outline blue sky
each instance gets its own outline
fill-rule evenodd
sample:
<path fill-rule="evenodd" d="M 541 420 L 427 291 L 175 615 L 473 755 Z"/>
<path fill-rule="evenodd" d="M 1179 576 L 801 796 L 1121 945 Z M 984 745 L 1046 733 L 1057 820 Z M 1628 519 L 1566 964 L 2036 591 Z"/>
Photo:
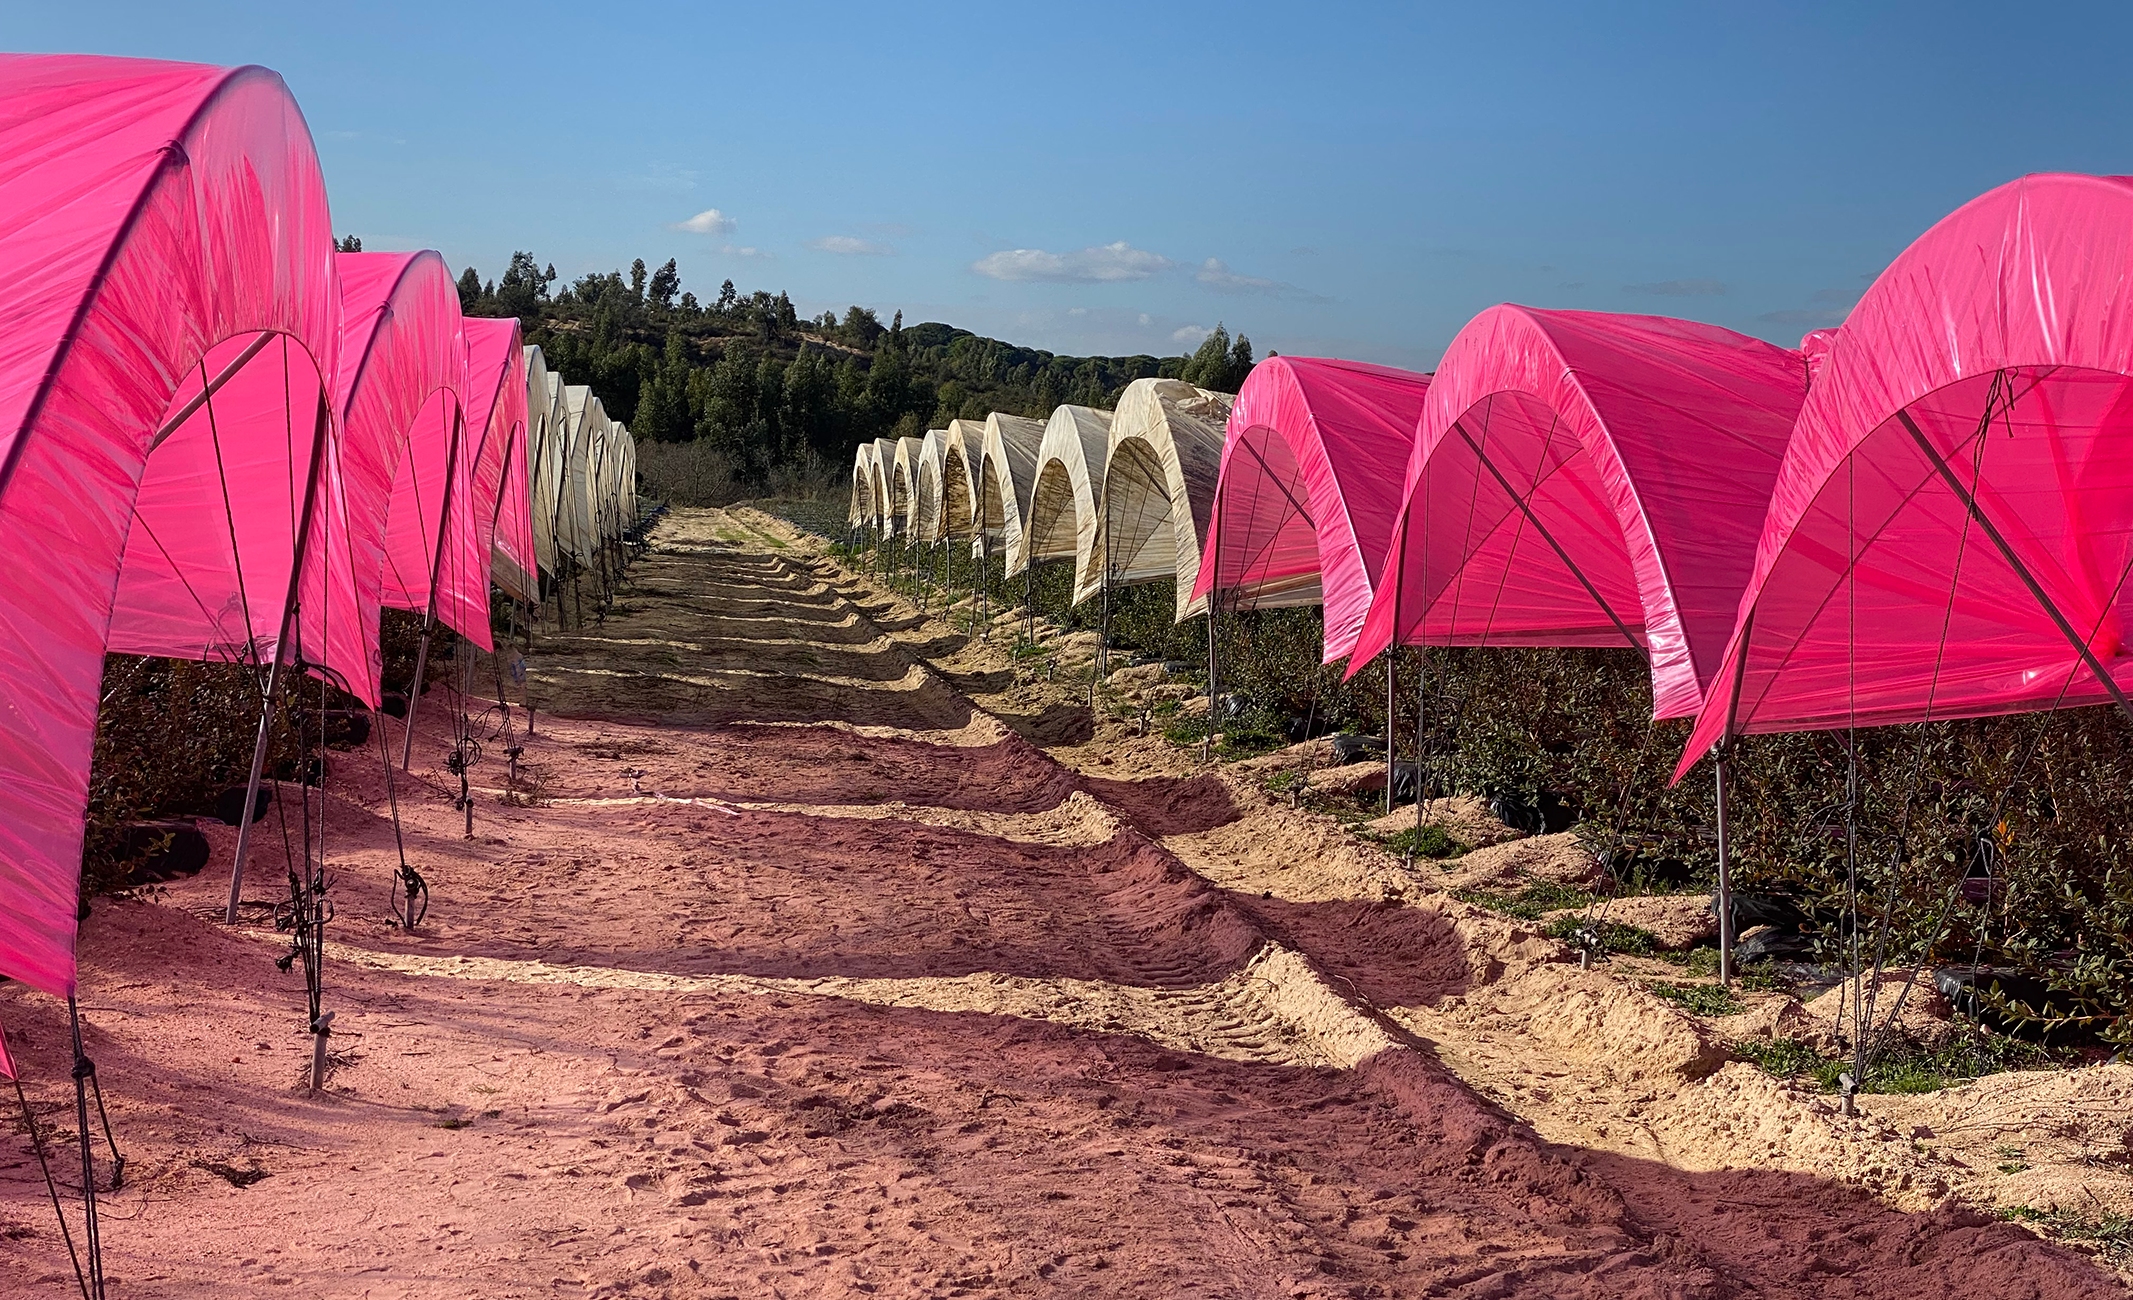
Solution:
<path fill-rule="evenodd" d="M 677 257 L 686 289 L 787 289 L 805 313 L 856 302 L 1064 352 L 1179 352 L 1219 319 L 1267 348 L 1427 368 L 1471 315 L 1496 302 L 1689 316 L 1785 342 L 1840 315 L 1875 272 L 1930 223 L 1975 194 L 2029 170 L 2133 172 L 2133 93 L 2123 69 L 2133 7 L 1837 4 L 1088 5 L 280 4 L 4 1 L 0 43 L 23 50 L 68 50 L 270 66 L 285 75 L 317 136 L 339 228 L 378 248 L 433 247 L 494 277 L 514 248 L 530 249 L 566 276 Z"/>

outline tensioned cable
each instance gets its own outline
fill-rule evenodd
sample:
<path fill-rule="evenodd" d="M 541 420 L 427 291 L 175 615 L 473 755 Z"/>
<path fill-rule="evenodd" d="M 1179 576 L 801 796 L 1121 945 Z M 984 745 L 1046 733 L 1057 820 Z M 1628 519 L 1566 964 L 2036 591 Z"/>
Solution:
<path fill-rule="evenodd" d="M 1258 506 L 1265 486 L 1271 484 L 1287 502 L 1293 511 L 1315 535 L 1315 523 L 1307 507 L 1300 502 L 1254 444 L 1248 434 L 1239 443 L 1258 463 L 1264 474 L 1252 481 L 1246 518 L 1252 521 L 1258 519 Z M 1280 540 L 1287 521 L 1283 519 L 1264 538 L 1247 542 L 1247 553 L 1236 569 L 1240 580 L 1233 585 L 1233 600 L 1242 600 L 1241 591 L 1246 587 L 1255 567 L 1262 565 L 1269 567 L 1274 563 L 1274 548 Z M 1271 579 L 1260 578 L 1261 585 Z"/>
<path fill-rule="evenodd" d="M 1870 1045 L 1865 1039 L 1874 1022 L 1895 907 L 1901 894 L 1911 815 L 1923 769 L 1928 733 L 1937 699 L 1938 682 L 1945 663 L 1947 643 L 1971 530 L 1972 516 L 1966 509 L 1960 528 L 1954 563 L 1950 574 L 1948 594 L 1929 683 L 1924 715 L 1918 722 L 1915 735 L 1913 775 L 1904 797 L 1890 865 L 1891 878 L 1884 893 L 1882 913 L 1877 924 L 1873 981 L 1864 994 L 1862 1039 L 1855 1063 L 1855 1075 L 1863 1082 L 1865 1069 L 1870 1062 Z M 1996 372 L 1988 388 L 1984 411 L 1973 436 L 1971 483 L 1982 482 L 1982 457 L 2002 387 L 2003 372 Z M 1856 586 L 1856 573 L 1849 580 Z"/>
<path fill-rule="evenodd" d="M 258 656 L 255 631 L 244 576 L 244 566 L 236 534 L 234 517 L 212 394 L 206 395 L 203 405 L 207 418 L 223 504 L 245 635 L 245 654 L 256 661 Z M 264 705 L 266 695 L 266 685 L 262 682 L 255 687 Z M 207 382 L 204 354 L 199 364 L 203 385 Z"/>
<path fill-rule="evenodd" d="M 1985 820 L 1988 827 L 1999 824 L 2008 797 L 2018 788 L 2043 740 L 2044 728 L 2033 727 L 2029 742 L 2012 776 L 2001 787 Z M 2083 642 L 2092 641 L 2115 609 L 2128 579 L 2133 576 L 2133 552 L 2129 552 L 2127 560 Z M 1960 877 L 1949 889 L 1925 951 L 1929 954 L 1945 931 L 1964 882 Z M 1873 1032 L 1868 1061 L 1898 1022 L 1912 986 L 1908 984 L 1901 990 L 1885 1026 Z M 2077 655 L 2046 713 L 2058 711 L 2086 663 Z M 2041 378 L 2016 396 L 2011 382 L 2006 386 L 2007 400 L 1998 417 L 2006 423 L 2009 437 L 2015 436 L 2011 415 L 2021 398 L 2041 385 Z M 1981 926 L 1971 965 L 1973 973 L 1981 959 L 1984 936 Z M 1986 421 L 1994 417 L 1988 401 Z M 1980 480 L 1974 470 L 1972 483 Z"/>

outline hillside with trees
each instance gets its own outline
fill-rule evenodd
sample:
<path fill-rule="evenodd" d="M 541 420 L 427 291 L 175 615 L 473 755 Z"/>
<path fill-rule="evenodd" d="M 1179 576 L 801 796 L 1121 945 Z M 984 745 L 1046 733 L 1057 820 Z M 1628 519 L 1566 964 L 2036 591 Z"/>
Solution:
<path fill-rule="evenodd" d="M 646 444 L 643 466 L 649 478 L 686 460 L 696 481 L 681 491 L 697 496 L 795 490 L 805 485 L 843 482 L 858 441 L 918 434 L 958 417 L 980 419 L 994 411 L 1043 418 L 1062 402 L 1109 408 L 1128 383 L 1144 377 L 1178 377 L 1214 390 L 1235 392 L 1254 362 L 1250 341 L 1219 326 L 1191 356 L 1073 357 L 1015 345 L 933 321 L 906 326 L 899 311 L 886 326 L 868 307 L 802 319 L 786 292 L 742 294 L 729 279 L 705 302 L 683 287 L 674 260 L 652 270 L 639 258 L 627 272 L 586 275 L 565 286 L 529 252 L 516 252 L 500 278 L 485 282 L 471 266 L 460 278 L 461 304 L 470 315 L 518 315 L 527 340 L 542 347 L 550 367 L 593 389 L 609 412 Z"/>

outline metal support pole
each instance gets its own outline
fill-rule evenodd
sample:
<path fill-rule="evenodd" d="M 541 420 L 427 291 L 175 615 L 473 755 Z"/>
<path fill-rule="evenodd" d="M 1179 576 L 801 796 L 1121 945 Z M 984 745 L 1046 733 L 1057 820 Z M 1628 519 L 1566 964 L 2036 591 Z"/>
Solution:
<path fill-rule="evenodd" d="M 426 672 L 426 663 L 430 642 L 431 625 L 430 615 L 426 614 L 418 647 L 418 655 L 413 678 L 408 689 L 406 713 L 403 720 L 404 734 L 402 770 L 409 771 L 417 707 Z M 430 612 L 434 614 L 434 593 Z"/>
<path fill-rule="evenodd" d="M 1718 746 L 1715 757 L 1717 852 L 1717 906 L 1719 930 L 1719 976 L 1722 986 L 1730 986 L 1734 975 L 1734 918 L 1730 875 L 1729 838 L 1729 763 L 1732 741 L 1726 739 Z"/>
<path fill-rule="evenodd" d="M 315 419 L 314 445 L 287 590 L 273 658 L 269 670 L 247 787 L 246 799 L 240 816 L 238 840 L 233 862 L 226 909 L 226 923 L 234 925 L 238 917 L 245 864 L 270 733 L 274 700 L 278 692 L 285 655 L 295 623 L 302 577 L 315 510 L 318 482 L 329 430 L 329 405 L 322 391 Z"/>
<path fill-rule="evenodd" d="M 1220 486 L 1218 481 L 1210 528 L 1210 579 L 1206 617 L 1206 633 L 1208 649 L 1208 727 L 1203 743 L 1203 761 L 1212 760 L 1215 730 L 1219 720 L 1218 643 L 1217 611 L 1219 602 L 1221 571 L 1221 533 Z"/>
<path fill-rule="evenodd" d="M 278 652 L 269 672 L 249 773 L 246 798 L 240 817 L 238 839 L 233 864 L 225 916 L 226 923 L 233 925 L 237 923 L 244 869 L 270 734 L 274 697 L 279 688 L 281 664 Z"/>
<path fill-rule="evenodd" d="M 1396 663 L 1400 629 L 1400 603 L 1401 591 L 1398 572 L 1394 570 L 1393 611 L 1391 637 L 1386 650 L 1387 672 L 1386 692 L 1387 716 L 1385 728 L 1386 763 L 1385 814 L 1390 815 L 1394 807 L 1396 714 Z"/>
<path fill-rule="evenodd" d="M 1417 770 L 1416 789 L 1416 828 L 1418 832 L 1423 824 L 1426 806 L 1430 799 L 1430 787 L 1425 766 L 1427 750 L 1426 723 L 1427 644 L 1418 646 L 1418 667 L 1416 684 L 1417 706 L 1417 720 L 1414 762 Z"/>
<path fill-rule="evenodd" d="M 429 580 L 429 600 L 424 620 L 414 678 L 408 692 L 402 770 L 409 771 L 418 703 L 424 678 L 431 633 L 438 606 L 438 588 L 454 492 L 458 478 L 457 446 L 462 435 L 463 414 L 455 411 L 446 457 L 447 474 Z"/>
<path fill-rule="evenodd" d="M 1386 757 L 1386 784 L 1384 810 L 1388 816 L 1394 807 L 1396 736 L 1396 673 L 1397 641 L 1387 648 L 1386 704 L 1388 713 L 1385 731 Z"/>

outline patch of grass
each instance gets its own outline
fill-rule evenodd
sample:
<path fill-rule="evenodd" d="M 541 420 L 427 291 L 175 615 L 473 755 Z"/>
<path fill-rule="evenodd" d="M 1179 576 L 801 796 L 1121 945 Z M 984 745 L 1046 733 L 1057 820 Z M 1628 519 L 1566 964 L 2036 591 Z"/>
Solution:
<path fill-rule="evenodd" d="M 452 1130 L 462 1129 L 471 1126 L 472 1121 L 462 1118 L 455 1117 L 436 1121 L 433 1126 L 441 1129 Z"/>
<path fill-rule="evenodd" d="M 1235 760 L 1259 756 L 1285 747 L 1287 743 L 1282 737 L 1266 731 L 1237 728 L 1222 732 L 1223 739 L 1218 747 L 1218 753 L 1225 758 Z"/>
<path fill-rule="evenodd" d="M 1739 988 L 1754 992 L 1788 992 L 1792 986 L 1773 961 L 1763 961 L 1738 965 L 1733 975 Z M 1715 947 L 1695 947 L 1680 954 L 1659 954 L 1663 959 L 1683 965 L 1691 975 L 1716 977 L 1719 971 L 1719 953 Z"/>
<path fill-rule="evenodd" d="M 1752 1040 L 1731 1044 L 1731 1050 L 1738 1056 L 1756 1065 L 1771 1076 L 1782 1079 L 1811 1076 L 1826 1090 L 1836 1087 L 1836 1076 L 1842 1069 L 1842 1063 L 1826 1059 L 1807 1044 L 1797 1039 L 1787 1037 L 1768 1040 Z"/>
<path fill-rule="evenodd" d="M 1307 779 L 1307 774 L 1297 771 L 1277 771 L 1263 776 L 1260 781 L 1261 788 L 1271 794 L 1287 794 Z"/>
<path fill-rule="evenodd" d="M 1381 837 L 1381 842 L 1386 849 L 1396 855 L 1411 854 L 1415 857 L 1436 860 L 1442 860 L 1460 857 L 1470 851 L 1470 846 L 1454 838 L 1439 825 L 1426 824 L 1420 827 L 1396 832 Z"/>
<path fill-rule="evenodd" d="M 1583 889 L 1553 881 L 1530 881 L 1521 891 L 1509 893 L 1479 890 L 1456 890 L 1453 895 L 1462 901 L 1523 920 L 1536 920 L 1547 912 L 1588 906 L 1593 900 L 1593 895 Z"/>
<path fill-rule="evenodd" d="M 2105 1260 L 2121 1265 L 2133 1262 L 2133 1216 L 2111 1213 L 2093 1216 L 2062 1209 L 2045 1210 L 2024 1206 L 1999 1209 L 1998 1216 L 2005 1220 L 2041 1226 L 2060 1238 L 2093 1246 Z"/>
<path fill-rule="evenodd" d="M 1601 921 L 1596 923 L 1603 952 L 1637 956 L 1660 956 L 1660 940 L 1649 931 L 1617 922 Z M 1551 923 L 1543 932 L 1546 936 L 1575 946 L 1578 932 L 1586 923 L 1582 916 L 1564 916 Z"/>
<path fill-rule="evenodd" d="M 1718 985 L 1687 985 L 1656 982 L 1646 985 L 1650 992 L 1685 1009 L 1695 1015 L 1712 1017 L 1736 1014 L 1745 1008 L 1731 990 Z"/>
<path fill-rule="evenodd" d="M 2043 1048 L 1999 1035 L 1985 1035 L 1976 1040 L 1953 1042 L 1932 1050 L 1912 1050 L 1885 1054 L 1868 1067 L 1861 1094 L 1913 1094 L 1936 1091 L 1982 1075 L 2015 1069 L 2048 1067 L 2059 1060 Z M 1779 1078 L 1812 1076 L 1824 1092 L 1837 1090 L 1839 1075 L 1851 1069 L 1851 1057 L 1826 1058 L 1804 1043 L 1790 1039 L 1732 1044 L 1733 1052 Z M 2018 1148 L 2002 1148 L 1999 1153 L 2002 1160 L 2015 1164 L 2023 1154 Z"/>

